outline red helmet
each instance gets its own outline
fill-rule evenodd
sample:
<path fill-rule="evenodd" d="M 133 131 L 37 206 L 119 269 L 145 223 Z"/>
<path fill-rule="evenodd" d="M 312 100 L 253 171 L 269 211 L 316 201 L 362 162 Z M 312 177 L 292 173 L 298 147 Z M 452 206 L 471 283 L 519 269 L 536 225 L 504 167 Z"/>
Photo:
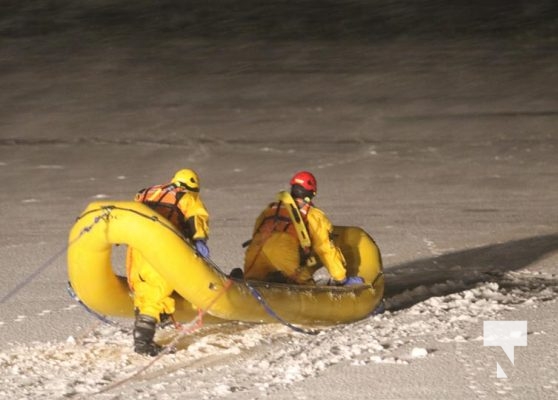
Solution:
<path fill-rule="evenodd" d="M 307 171 L 300 171 L 293 176 L 290 181 L 291 186 L 295 185 L 299 185 L 303 187 L 307 191 L 311 192 L 315 196 L 317 192 L 317 183 L 315 178 L 313 174 Z"/>

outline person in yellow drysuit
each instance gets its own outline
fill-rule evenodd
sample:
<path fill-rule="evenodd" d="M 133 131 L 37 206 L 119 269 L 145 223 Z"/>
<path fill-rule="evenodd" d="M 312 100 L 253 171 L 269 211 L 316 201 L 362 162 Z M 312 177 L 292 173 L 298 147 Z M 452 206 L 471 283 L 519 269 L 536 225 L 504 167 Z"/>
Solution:
<path fill-rule="evenodd" d="M 206 243 L 209 232 L 209 217 L 208 212 L 199 195 L 200 187 L 199 177 L 196 172 L 190 169 L 182 169 L 176 172 L 170 183 L 150 187 L 139 191 L 135 197 L 135 201 L 142 202 L 169 220 L 192 244 L 199 255 L 205 258 L 209 257 L 209 250 Z M 161 347 L 153 341 L 157 324 L 162 318 L 173 314 L 175 310 L 174 300 L 170 296 L 173 290 L 172 283 L 165 280 L 149 263 L 138 250 L 129 247 L 126 259 L 128 282 L 129 286 L 133 293 L 136 316 L 134 327 L 134 349 L 137 353 L 155 356 L 161 351 Z"/>
<path fill-rule="evenodd" d="M 261 212 L 255 223 L 252 238 L 245 254 L 244 267 L 244 279 L 303 284 L 313 284 L 313 274 L 323 265 L 311 262 L 317 255 L 327 269 L 332 279 L 334 284 L 344 285 L 362 283 L 362 279 L 358 277 L 347 277 L 344 257 L 340 250 L 332 241 L 333 226 L 323 211 L 317 208 L 312 201 L 317 192 L 317 183 L 313 174 L 307 171 L 299 171 L 290 179 L 291 195 L 297 204 L 311 242 L 310 248 L 302 248 L 286 208 L 282 202 L 273 202 Z"/>

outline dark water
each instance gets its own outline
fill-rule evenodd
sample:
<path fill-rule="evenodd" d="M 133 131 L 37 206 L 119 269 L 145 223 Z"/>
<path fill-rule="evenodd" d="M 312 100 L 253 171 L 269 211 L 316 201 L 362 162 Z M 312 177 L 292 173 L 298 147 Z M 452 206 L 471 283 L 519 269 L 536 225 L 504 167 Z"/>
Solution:
<path fill-rule="evenodd" d="M 443 134 L 483 136 L 494 131 L 494 120 L 507 122 L 505 131 L 522 135 L 540 131 L 541 121 L 552 127 L 557 108 L 558 2 L 551 0 L 536 1 L 454 0 L 287 1 L 225 0 L 218 1 L 140 0 L 63 0 L 35 1 L 3 0 L 0 7 L 0 143 L 55 143 L 73 138 L 160 141 L 167 143 L 224 139 L 233 133 L 238 140 L 253 140 L 257 137 L 298 139 L 302 131 L 309 142 L 349 132 L 351 140 L 381 139 L 380 135 Z"/>
<path fill-rule="evenodd" d="M 38 1 L 8 0 L 0 4 L 0 36 L 13 38 L 77 32 L 96 32 L 105 36 L 123 36 L 132 35 L 143 41 L 161 35 L 220 39 L 245 38 L 256 40 L 340 40 L 363 41 L 414 37 L 439 38 L 525 37 L 531 35 L 555 35 L 558 31 L 558 2 L 551 0 L 534 1 L 526 0 L 425 0 L 357 1 L 343 0 L 277 1 L 235 0 L 210 1 L 147 0 L 131 1 L 70 1 L 66 0 Z"/>

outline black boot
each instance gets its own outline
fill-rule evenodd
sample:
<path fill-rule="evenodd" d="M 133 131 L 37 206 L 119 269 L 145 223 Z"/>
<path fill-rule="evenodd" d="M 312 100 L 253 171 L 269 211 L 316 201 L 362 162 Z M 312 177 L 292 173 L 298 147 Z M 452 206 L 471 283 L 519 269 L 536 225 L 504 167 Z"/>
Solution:
<path fill-rule="evenodd" d="M 151 356 L 155 356 L 161 352 L 162 347 L 153 341 L 157 320 L 150 316 L 142 314 L 138 314 L 135 321 L 133 333 L 134 341 L 134 351 L 137 353 Z"/>

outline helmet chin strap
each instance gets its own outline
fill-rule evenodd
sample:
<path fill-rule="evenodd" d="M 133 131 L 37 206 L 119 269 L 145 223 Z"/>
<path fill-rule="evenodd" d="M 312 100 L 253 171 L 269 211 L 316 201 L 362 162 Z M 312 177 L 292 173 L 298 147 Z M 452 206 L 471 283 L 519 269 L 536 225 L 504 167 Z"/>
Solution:
<path fill-rule="evenodd" d="M 195 193 L 199 192 L 199 188 L 194 188 L 190 186 L 183 182 L 174 182 L 175 186 L 183 188 Z"/>

